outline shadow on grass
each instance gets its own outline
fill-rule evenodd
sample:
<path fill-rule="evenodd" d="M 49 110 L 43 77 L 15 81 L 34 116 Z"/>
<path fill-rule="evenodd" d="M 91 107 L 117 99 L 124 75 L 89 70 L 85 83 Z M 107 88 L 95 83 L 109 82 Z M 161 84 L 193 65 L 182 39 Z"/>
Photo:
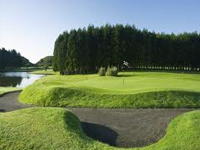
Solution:
<path fill-rule="evenodd" d="M 85 134 L 89 137 L 102 142 L 105 143 L 106 143 L 112 146 L 116 146 L 116 141 L 118 134 L 113 130 L 107 127 L 102 125 L 96 124 L 85 122 L 81 122 L 81 125 Z"/>
<path fill-rule="evenodd" d="M 131 77 L 136 76 L 138 75 L 128 74 L 123 74 L 125 75 L 121 74 L 116 76 L 117 77 Z"/>
<path fill-rule="evenodd" d="M 0 112 L 5 112 L 5 109 L 0 109 Z"/>

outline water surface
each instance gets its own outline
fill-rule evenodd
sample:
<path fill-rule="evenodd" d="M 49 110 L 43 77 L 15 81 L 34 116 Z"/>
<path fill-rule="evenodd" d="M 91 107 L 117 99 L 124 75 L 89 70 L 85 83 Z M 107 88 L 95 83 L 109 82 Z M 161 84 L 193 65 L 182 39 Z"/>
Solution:
<path fill-rule="evenodd" d="M 7 72 L 3 73 L 0 73 L 0 86 L 7 87 L 25 87 L 31 84 L 36 80 L 44 76 L 45 75 L 40 75 L 30 74 L 26 72 Z"/>

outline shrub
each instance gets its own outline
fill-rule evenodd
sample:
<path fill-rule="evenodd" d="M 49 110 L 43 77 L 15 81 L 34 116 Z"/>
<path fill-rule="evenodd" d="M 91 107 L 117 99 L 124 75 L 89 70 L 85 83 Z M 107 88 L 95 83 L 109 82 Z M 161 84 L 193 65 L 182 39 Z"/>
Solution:
<path fill-rule="evenodd" d="M 112 76 L 111 69 L 110 67 L 107 67 L 106 74 L 106 76 Z"/>
<path fill-rule="evenodd" d="M 106 72 L 106 69 L 103 67 L 102 66 L 99 70 L 98 74 L 100 75 L 98 76 L 105 76 Z"/>
<path fill-rule="evenodd" d="M 106 76 L 117 76 L 118 72 L 117 67 L 110 67 L 112 68 L 108 67 L 106 72 Z"/>
<path fill-rule="evenodd" d="M 118 72 L 117 66 L 116 68 L 115 66 L 111 68 L 113 76 L 117 76 Z"/>

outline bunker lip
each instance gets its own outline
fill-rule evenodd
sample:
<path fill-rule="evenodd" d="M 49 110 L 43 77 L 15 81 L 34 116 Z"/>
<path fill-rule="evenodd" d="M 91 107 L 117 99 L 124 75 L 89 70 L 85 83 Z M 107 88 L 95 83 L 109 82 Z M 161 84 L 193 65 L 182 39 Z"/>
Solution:
<path fill-rule="evenodd" d="M 155 143 L 159 140 L 165 135 L 168 124 L 176 117 L 186 112 L 192 111 L 193 109 L 186 108 L 166 109 L 162 108 L 158 109 L 151 109 L 153 108 L 145 109 L 114 109 L 92 108 L 66 108 L 72 112 L 78 117 L 81 122 L 82 127 L 85 133 L 90 137 L 116 147 L 124 147 L 128 148 L 133 147 L 143 147 Z M 22 104 L 18 102 L 18 96 L 21 92 L 11 92 L 4 95 L 0 97 L 0 112 L 4 112 L 16 110 L 24 108 L 33 107 L 29 105 Z"/>
<path fill-rule="evenodd" d="M 79 120 L 82 122 L 82 126 L 85 133 L 90 137 L 103 142 L 107 143 L 112 146 L 129 148 L 134 147 L 143 147 L 155 143 L 161 139 L 166 134 L 166 130 L 170 122 L 176 117 L 186 112 L 192 111 L 193 109 L 182 108 L 174 109 L 106 109 L 76 108 L 69 108 L 73 113 L 78 116 Z"/>

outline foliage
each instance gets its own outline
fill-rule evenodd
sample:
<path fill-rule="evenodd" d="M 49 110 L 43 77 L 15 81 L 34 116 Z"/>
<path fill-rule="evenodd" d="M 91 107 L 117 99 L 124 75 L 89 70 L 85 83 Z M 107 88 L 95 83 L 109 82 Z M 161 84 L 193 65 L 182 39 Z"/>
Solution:
<path fill-rule="evenodd" d="M 109 66 L 117 66 L 118 70 L 125 59 L 129 63 L 129 68 L 135 69 L 172 70 L 200 70 L 200 34 L 196 32 L 190 33 L 182 33 L 177 35 L 173 34 L 169 34 L 150 32 L 147 30 L 141 30 L 137 29 L 133 26 L 128 25 L 124 26 L 119 24 L 113 26 L 108 24 L 104 25 L 106 26 L 96 27 L 90 25 L 86 28 L 75 30 L 67 31 L 60 35 L 55 42 L 53 63 L 53 67 L 54 71 L 60 71 L 61 74 L 94 73 L 102 66 L 104 67 Z"/>
<path fill-rule="evenodd" d="M 102 66 L 99 70 L 98 74 L 100 75 L 98 76 L 105 76 L 106 72 L 106 69 L 103 67 Z"/>
<path fill-rule="evenodd" d="M 47 56 L 39 60 L 39 61 L 35 64 L 41 67 L 50 66 L 52 66 L 53 56 Z"/>
<path fill-rule="evenodd" d="M 118 71 L 116 67 L 110 67 L 112 68 L 108 67 L 106 72 L 106 76 L 117 76 Z"/>
<path fill-rule="evenodd" d="M 118 77 L 106 76 L 103 78 L 96 75 L 88 75 L 48 76 L 38 80 L 23 90 L 19 97 L 20 102 L 26 103 L 30 103 L 35 104 L 41 106 L 57 106 L 80 107 L 112 108 L 180 108 L 184 107 L 195 108 L 200 108 L 200 78 L 199 74 L 166 73 L 144 72 L 131 72 L 129 73 L 125 72 L 125 74 L 119 73 Z M 122 87 L 122 80 L 125 76 L 126 80 L 126 84 Z"/>
<path fill-rule="evenodd" d="M 55 149 L 59 150 L 63 149 L 74 150 L 114 150 L 118 149 L 121 150 L 125 150 L 125 148 L 120 148 L 112 147 L 108 145 L 94 140 L 86 136 L 82 130 L 80 122 L 77 117 L 67 110 L 59 108 L 27 108 L 29 109 L 24 109 L 7 113 L 0 113 L 0 132 L 1 130 L 0 139 L 0 149 L 18 149 L 22 150 L 27 149 L 46 149 L 51 150 Z M 200 125 L 200 111 L 195 111 L 186 113 L 174 119 L 170 124 L 167 129 L 166 134 L 161 140 L 154 144 L 145 147 L 139 148 L 132 148 L 129 150 L 196 150 L 200 149 Z"/>
<path fill-rule="evenodd" d="M 24 58 L 26 57 L 21 56 L 21 54 L 16 52 L 16 50 L 12 49 L 14 50 L 6 50 L 5 48 L 1 48 L 3 49 L 0 49 L 0 70 L 2 70 L 8 68 L 13 68 L 20 67 L 24 66 L 31 65 L 31 64 L 28 59 Z"/>

